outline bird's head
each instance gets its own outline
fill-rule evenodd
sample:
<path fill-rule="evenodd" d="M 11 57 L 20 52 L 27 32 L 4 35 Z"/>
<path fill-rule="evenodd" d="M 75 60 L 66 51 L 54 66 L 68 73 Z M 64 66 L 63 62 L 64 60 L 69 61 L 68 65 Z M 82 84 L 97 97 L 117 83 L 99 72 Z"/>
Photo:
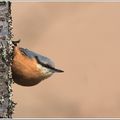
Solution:
<path fill-rule="evenodd" d="M 37 65 L 37 66 L 41 71 L 43 75 L 41 76 L 44 78 L 48 78 L 49 77 L 54 73 L 60 73 L 65 71 L 55 68 L 55 65 L 53 61 L 46 57 L 41 55 L 38 56 L 35 56 L 36 59 L 38 64 Z"/>

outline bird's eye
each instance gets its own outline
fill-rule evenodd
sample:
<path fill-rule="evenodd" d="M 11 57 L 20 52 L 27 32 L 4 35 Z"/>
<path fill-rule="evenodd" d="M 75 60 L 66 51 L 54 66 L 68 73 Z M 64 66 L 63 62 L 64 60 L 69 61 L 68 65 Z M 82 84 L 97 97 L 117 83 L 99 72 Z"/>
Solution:
<path fill-rule="evenodd" d="M 52 68 L 52 66 L 48 65 L 50 64 L 44 63 L 41 61 L 40 60 L 38 57 L 39 56 L 35 56 L 36 59 L 38 63 L 45 67 L 50 68 Z"/>
<path fill-rule="evenodd" d="M 47 64 L 42 63 L 43 66 L 48 68 L 53 69 L 53 67 Z"/>

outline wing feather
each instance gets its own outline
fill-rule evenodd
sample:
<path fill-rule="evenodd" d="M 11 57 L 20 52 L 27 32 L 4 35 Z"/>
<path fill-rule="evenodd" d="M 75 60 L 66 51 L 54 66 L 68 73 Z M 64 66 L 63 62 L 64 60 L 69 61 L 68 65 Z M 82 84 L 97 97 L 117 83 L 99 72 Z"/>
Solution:
<path fill-rule="evenodd" d="M 51 66 L 54 67 L 55 66 L 53 62 L 48 58 L 39 54 L 29 50 L 25 48 L 20 48 L 20 51 L 30 58 L 37 58 L 37 61 L 40 63 L 46 64 Z"/>

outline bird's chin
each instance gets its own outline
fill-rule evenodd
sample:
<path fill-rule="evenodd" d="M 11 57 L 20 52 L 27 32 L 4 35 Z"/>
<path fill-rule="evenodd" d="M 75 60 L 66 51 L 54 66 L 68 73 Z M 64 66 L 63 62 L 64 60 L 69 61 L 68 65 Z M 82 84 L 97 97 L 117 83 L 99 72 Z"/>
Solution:
<path fill-rule="evenodd" d="M 45 79 L 48 78 L 53 75 L 54 72 L 49 72 L 45 74 Z"/>

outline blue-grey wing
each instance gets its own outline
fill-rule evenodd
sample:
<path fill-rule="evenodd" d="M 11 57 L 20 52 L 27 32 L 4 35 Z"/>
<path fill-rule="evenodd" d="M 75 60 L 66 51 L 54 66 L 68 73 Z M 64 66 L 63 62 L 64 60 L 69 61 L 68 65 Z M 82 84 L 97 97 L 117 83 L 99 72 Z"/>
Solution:
<path fill-rule="evenodd" d="M 37 55 L 37 54 L 25 48 L 20 48 L 20 51 L 30 58 L 32 58 Z"/>
<path fill-rule="evenodd" d="M 20 48 L 20 51 L 30 58 L 36 58 L 39 63 L 41 63 L 46 64 L 51 66 L 55 66 L 53 62 L 48 58 L 39 54 L 29 50 L 25 48 Z"/>

